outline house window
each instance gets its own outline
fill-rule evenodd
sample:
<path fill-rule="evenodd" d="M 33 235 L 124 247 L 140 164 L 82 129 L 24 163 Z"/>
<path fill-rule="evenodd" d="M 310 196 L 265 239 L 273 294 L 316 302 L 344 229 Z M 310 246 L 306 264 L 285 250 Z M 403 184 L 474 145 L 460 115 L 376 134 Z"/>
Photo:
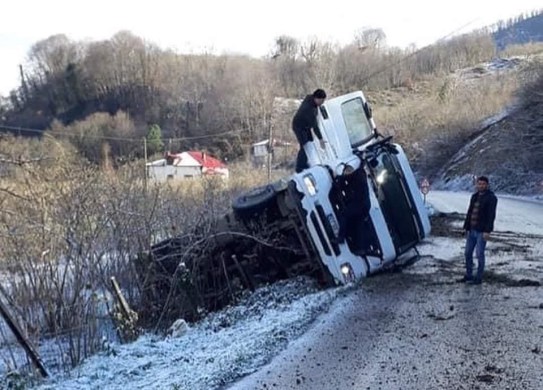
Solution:
<path fill-rule="evenodd" d="M 184 178 L 193 178 L 193 175 L 187 174 L 186 175 L 185 173 Z"/>
<path fill-rule="evenodd" d="M 167 176 L 167 180 L 173 180 L 174 179 L 174 175 L 172 174 L 168 174 Z"/>

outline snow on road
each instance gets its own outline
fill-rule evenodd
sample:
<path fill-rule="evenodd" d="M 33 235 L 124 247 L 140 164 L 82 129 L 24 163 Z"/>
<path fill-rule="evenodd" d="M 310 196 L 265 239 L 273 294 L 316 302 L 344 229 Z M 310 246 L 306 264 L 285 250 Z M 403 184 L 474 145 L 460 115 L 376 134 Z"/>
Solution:
<path fill-rule="evenodd" d="M 397 389 L 480 388 L 543 389 L 543 378 L 540 374 L 543 361 L 543 292 L 537 284 L 543 281 L 543 249 L 539 238 L 512 235 L 506 232 L 543 235 L 543 203 L 499 197 L 496 240 L 489 243 L 488 281 L 481 286 L 468 286 L 454 282 L 463 272 L 462 250 L 463 239 L 458 236 L 431 237 L 421 248 L 422 260 L 402 272 L 377 275 L 362 281 L 361 285 L 319 291 L 311 280 L 303 278 L 279 283 L 259 290 L 236 306 L 210 316 L 180 338 L 163 338 L 147 335 L 128 345 L 113 345 L 109 351 L 89 359 L 65 377 L 59 374 L 41 385 L 40 389 L 223 389 L 228 387 L 232 389 Z M 427 198 L 434 208 L 443 212 L 465 212 L 470 194 L 432 191 Z"/>

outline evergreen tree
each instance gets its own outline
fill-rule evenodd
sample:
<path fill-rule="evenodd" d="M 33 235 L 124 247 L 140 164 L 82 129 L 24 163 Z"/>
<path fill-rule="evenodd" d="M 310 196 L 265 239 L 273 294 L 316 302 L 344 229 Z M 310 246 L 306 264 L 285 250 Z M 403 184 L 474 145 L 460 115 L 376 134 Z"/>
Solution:
<path fill-rule="evenodd" d="M 159 125 L 153 123 L 149 128 L 147 135 L 147 146 L 149 155 L 162 151 L 164 145 L 161 138 L 161 129 Z"/>

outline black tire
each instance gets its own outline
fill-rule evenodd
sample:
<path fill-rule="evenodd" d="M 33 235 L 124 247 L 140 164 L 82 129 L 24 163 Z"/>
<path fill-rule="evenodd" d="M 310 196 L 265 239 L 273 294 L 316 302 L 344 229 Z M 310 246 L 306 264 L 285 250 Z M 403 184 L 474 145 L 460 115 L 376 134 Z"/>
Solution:
<path fill-rule="evenodd" d="M 235 214 L 239 217 L 244 218 L 248 218 L 260 215 L 271 205 L 276 201 L 276 192 L 272 185 L 267 185 L 253 189 L 235 199 L 232 205 Z"/>

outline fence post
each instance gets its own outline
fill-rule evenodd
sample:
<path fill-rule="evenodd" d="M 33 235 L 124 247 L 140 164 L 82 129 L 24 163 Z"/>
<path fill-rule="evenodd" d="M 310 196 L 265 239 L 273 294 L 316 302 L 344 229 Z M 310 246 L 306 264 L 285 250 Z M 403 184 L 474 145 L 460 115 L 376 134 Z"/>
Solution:
<path fill-rule="evenodd" d="M 120 318 L 113 318 L 116 320 L 119 327 L 119 333 L 121 337 L 125 341 L 130 341 L 136 339 L 139 334 L 136 324 L 138 319 L 137 313 L 131 310 L 121 290 L 119 285 L 116 280 L 115 277 L 111 277 L 110 279 L 113 290 L 117 299 L 119 303 L 119 308 Z"/>

